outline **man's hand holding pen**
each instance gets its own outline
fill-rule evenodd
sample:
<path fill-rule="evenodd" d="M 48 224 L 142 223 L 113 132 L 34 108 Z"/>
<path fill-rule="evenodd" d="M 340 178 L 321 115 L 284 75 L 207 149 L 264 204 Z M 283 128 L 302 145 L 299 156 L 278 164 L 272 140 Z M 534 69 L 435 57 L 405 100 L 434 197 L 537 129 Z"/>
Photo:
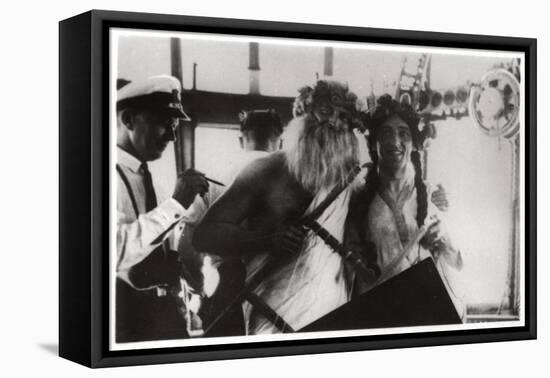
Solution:
<path fill-rule="evenodd" d="M 172 197 L 180 203 L 186 209 L 192 204 L 197 194 L 204 196 L 208 191 L 209 185 L 207 177 L 202 172 L 192 169 L 187 169 L 178 177 L 173 195 Z"/>

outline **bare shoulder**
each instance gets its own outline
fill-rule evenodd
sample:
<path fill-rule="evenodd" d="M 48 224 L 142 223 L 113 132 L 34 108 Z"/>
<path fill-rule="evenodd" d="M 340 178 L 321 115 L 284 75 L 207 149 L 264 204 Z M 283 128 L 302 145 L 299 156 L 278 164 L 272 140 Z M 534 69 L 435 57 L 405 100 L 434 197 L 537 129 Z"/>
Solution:
<path fill-rule="evenodd" d="M 257 184 L 263 182 L 268 181 L 274 177 L 279 176 L 284 169 L 285 165 L 285 157 L 283 152 L 275 152 L 267 156 L 256 159 L 251 162 L 242 169 L 235 179 L 235 183 L 242 182 L 248 182 L 253 181 Z"/>
<path fill-rule="evenodd" d="M 268 155 L 268 156 L 256 159 L 251 162 L 242 169 L 235 178 L 233 182 L 221 196 L 211 206 L 204 219 L 228 219 L 228 217 L 233 216 L 232 220 L 236 219 L 240 222 L 241 218 L 249 215 L 250 208 L 265 200 L 266 194 L 270 192 L 276 187 L 280 177 L 277 171 L 281 170 L 280 167 L 284 167 L 284 156 Z"/>

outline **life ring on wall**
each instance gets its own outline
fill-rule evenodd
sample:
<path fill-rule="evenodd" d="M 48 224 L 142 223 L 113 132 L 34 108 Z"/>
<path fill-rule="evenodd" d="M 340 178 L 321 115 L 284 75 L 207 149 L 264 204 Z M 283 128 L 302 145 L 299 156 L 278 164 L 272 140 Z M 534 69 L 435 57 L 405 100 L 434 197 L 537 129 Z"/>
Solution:
<path fill-rule="evenodd" d="M 470 95 L 469 108 L 469 113 L 476 125 L 486 134 L 490 136 L 510 138 L 516 135 L 519 129 L 520 89 L 519 83 L 515 76 L 505 69 L 497 69 L 486 73 L 483 77 L 480 84 L 472 87 Z"/>

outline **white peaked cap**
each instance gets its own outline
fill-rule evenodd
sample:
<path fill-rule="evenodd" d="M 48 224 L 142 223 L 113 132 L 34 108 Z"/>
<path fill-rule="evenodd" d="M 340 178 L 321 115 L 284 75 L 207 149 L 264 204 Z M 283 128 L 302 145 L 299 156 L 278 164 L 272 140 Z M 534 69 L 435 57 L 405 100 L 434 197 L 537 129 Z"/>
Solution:
<path fill-rule="evenodd" d="M 166 111 L 178 118 L 186 120 L 190 120 L 183 110 L 181 103 L 181 83 L 177 78 L 167 75 L 159 75 L 140 80 L 132 81 L 125 85 L 117 91 L 117 110 L 121 110 L 129 107 L 154 109 L 162 111 Z"/>

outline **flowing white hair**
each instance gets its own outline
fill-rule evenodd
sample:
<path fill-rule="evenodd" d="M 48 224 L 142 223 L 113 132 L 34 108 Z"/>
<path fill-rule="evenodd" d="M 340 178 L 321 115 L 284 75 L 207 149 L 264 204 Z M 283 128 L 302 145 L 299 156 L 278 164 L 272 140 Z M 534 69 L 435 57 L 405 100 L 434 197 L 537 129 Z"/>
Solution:
<path fill-rule="evenodd" d="M 329 190 L 334 186 L 345 182 L 350 172 L 358 163 L 358 141 L 352 130 L 346 128 L 332 127 L 325 123 L 319 123 L 316 118 L 311 115 L 305 115 L 293 119 L 288 125 L 284 139 L 285 143 L 285 151 L 288 169 L 293 177 L 308 191 L 314 194 L 324 189 Z"/>

